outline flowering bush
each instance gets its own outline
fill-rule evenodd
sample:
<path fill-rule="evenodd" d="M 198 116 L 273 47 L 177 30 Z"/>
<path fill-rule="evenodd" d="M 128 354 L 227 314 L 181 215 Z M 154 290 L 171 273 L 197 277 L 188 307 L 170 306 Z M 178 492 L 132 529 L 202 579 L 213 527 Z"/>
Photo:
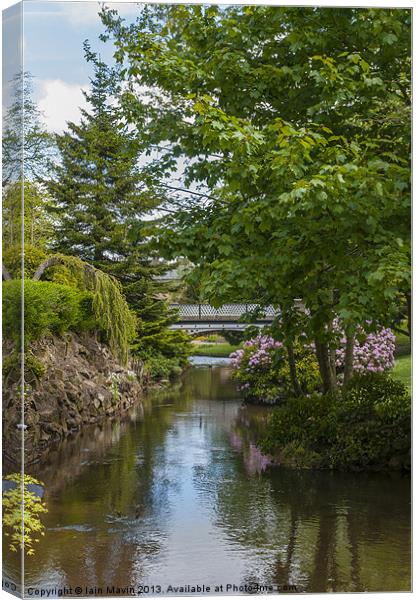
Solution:
<path fill-rule="evenodd" d="M 272 404 L 287 396 L 292 389 L 289 365 L 284 345 L 270 336 L 261 334 L 245 342 L 241 348 L 230 355 L 235 377 L 239 382 L 238 388 L 242 391 L 247 400 Z M 385 372 L 394 367 L 395 336 L 389 328 L 382 328 L 372 333 L 366 334 L 363 329 L 359 328 L 354 345 L 353 360 L 353 369 L 356 374 L 377 373 Z M 313 344 L 304 344 L 297 342 L 294 348 L 297 377 L 300 385 L 304 393 L 309 394 L 319 388 L 319 371 Z M 340 374 L 344 368 L 346 339 L 337 320 L 333 324 L 339 338 L 339 345 L 336 350 L 336 367 Z"/>
<path fill-rule="evenodd" d="M 291 389 L 290 372 L 286 352 L 282 342 L 276 340 L 268 335 L 259 335 L 254 338 L 245 342 L 241 348 L 230 355 L 232 365 L 235 369 L 234 376 L 239 382 L 238 389 L 243 392 L 246 399 L 250 401 L 259 401 L 269 404 L 273 404 L 287 395 Z M 296 367 L 298 379 L 305 392 L 313 391 L 319 382 L 319 373 L 315 358 L 310 348 L 297 344 L 295 347 Z"/>
<path fill-rule="evenodd" d="M 394 367 L 395 337 L 392 331 L 388 328 L 382 328 L 373 333 L 365 334 L 363 330 L 360 330 L 354 343 L 353 360 L 353 367 L 354 371 L 360 374 L 364 374 L 368 372 L 382 373 L 391 369 Z M 344 369 L 346 338 L 342 335 L 340 339 L 341 346 L 336 351 L 336 366 L 340 369 Z"/>
<path fill-rule="evenodd" d="M 284 359 L 283 344 L 266 335 L 257 335 L 259 336 L 245 342 L 242 348 L 234 352 L 230 355 L 232 365 L 235 369 L 234 376 L 239 382 L 238 389 L 242 391 L 248 400 L 261 400 L 267 403 L 274 403 L 280 393 L 280 382 L 277 376 L 280 366 Z"/>

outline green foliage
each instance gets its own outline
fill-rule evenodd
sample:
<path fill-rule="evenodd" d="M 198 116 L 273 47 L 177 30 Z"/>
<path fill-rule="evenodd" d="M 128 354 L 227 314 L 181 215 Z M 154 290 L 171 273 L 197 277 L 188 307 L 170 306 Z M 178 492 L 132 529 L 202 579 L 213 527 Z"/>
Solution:
<path fill-rule="evenodd" d="M 140 358 L 145 359 L 149 356 L 156 354 L 165 356 L 168 358 L 175 358 L 182 363 L 186 362 L 191 350 L 190 338 L 188 334 L 180 330 L 174 330 L 168 329 L 168 325 L 176 321 L 176 315 L 163 310 L 159 317 L 154 312 L 154 316 L 151 320 L 140 319 L 138 325 L 136 336 L 132 346 L 132 353 Z"/>
<path fill-rule="evenodd" d="M 21 246 L 24 238 L 24 243 L 39 250 L 45 250 L 51 238 L 53 231 L 53 222 L 48 212 L 51 206 L 51 199 L 44 189 L 37 184 L 26 180 L 23 184 L 19 181 L 6 187 L 3 194 L 2 214 L 3 234 L 3 251 L 16 246 Z M 22 193 L 24 197 L 24 211 L 22 215 Z"/>
<path fill-rule="evenodd" d="M 178 358 L 174 357 L 170 358 L 161 354 L 154 354 L 149 356 L 145 360 L 145 373 L 153 380 L 159 380 L 172 378 L 181 374 L 183 365 Z"/>
<path fill-rule="evenodd" d="M 396 334 L 396 338 L 395 357 L 399 357 L 409 355 L 411 354 L 411 338 L 404 334 Z"/>
<path fill-rule="evenodd" d="M 3 262 L 12 278 L 21 278 L 22 256 L 22 250 L 24 254 L 24 278 L 31 279 L 40 265 L 50 256 L 40 247 L 26 243 L 23 247 L 19 244 L 7 247 L 3 252 Z M 62 264 L 56 264 L 48 268 L 43 278 L 52 282 L 75 287 L 80 287 L 83 283 L 83 269 L 78 267 L 78 263 L 71 261 L 71 258 L 64 257 L 62 261 L 68 260 L 69 266 Z"/>
<path fill-rule="evenodd" d="M 45 251 L 38 247 L 28 244 L 23 245 L 24 259 L 24 278 L 32 278 L 36 270 L 39 266 L 47 257 Z M 22 268 L 22 247 L 19 243 L 9 247 L 3 252 L 3 262 L 11 276 L 16 279 L 21 278 Z"/>
<path fill-rule="evenodd" d="M 59 256 L 53 257 L 63 263 L 72 279 L 78 281 L 79 288 L 47 281 L 24 280 L 24 344 L 26 349 L 31 342 L 51 334 L 61 335 L 68 330 L 88 330 L 95 329 L 104 333 L 105 338 L 112 351 L 125 363 L 128 359 L 129 345 L 135 333 L 135 319 L 124 298 L 118 281 L 106 274 L 87 265 L 75 257 Z M 21 334 L 22 310 L 21 302 L 22 294 L 22 280 L 3 281 L 4 334 L 18 345 Z"/>
<path fill-rule="evenodd" d="M 363 467 L 374 465 L 383 466 L 410 467 L 411 423 L 411 411 L 410 398 L 407 388 L 399 381 L 394 380 L 389 377 L 376 377 L 362 376 L 354 379 L 344 397 L 343 410 L 337 412 L 338 428 L 338 433 L 333 458 L 333 464 L 343 468 L 352 465 Z"/>
<path fill-rule="evenodd" d="M 248 401 L 270 404 L 274 404 L 293 393 L 288 354 L 283 344 L 266 335 L 260 335 L 246 343 L 239 350 L 232 354 L 232 363 L 235 368 L 233 377 L 239 381 L 239 387 Z M 303 393 L 310 393 L 318 389 L 320 381 L 318 367 L 315 356 L 310 347 L 305 346 L 300 341 L 293 345 L 297 379 Z"/>
<path fill-rule="evenodd" d="M 117 376 L 118 375 L 112 374 L 111 379 L 111 390 L 114 403 L 118 402 L 119 398 L 120 398 L 119 381 L 119 380 Z"/>
<path fill-rule="evenodd" d="M 24 280 L 24 344 L 26 349 L 31 342 L 52 334 L 61 335 L 70 329 L 83 329 L 83 315 L 80 309 L 80 302 L 85 299 L 86 293 L 73 288 L 44 281 L 38 281 Z M 20 343 L 22 315 L 22 307 L 21 303 L 22 293 L 22 280 L 3 281 L 3 330 L 6 337 L 14 341 L 17 347 Z"/>
<path fill-rule="evenodd" d="M 129 345 L 132 341 L 132 350 L 140 359 L 153 350 L 170 358 L 175 355 L 181 360 L 186 352 L 187 342 L 185 334 L 168 331 L 167 327 L 176 320 L 162 295 L 164 288 L 154 278 L 166 269 L 158 260 L 150 244 L 153 228 L 149 215 L 161 202 L 162 194 L 154 188 L 152 172 L 139 167 L 138 159 L 141 152 L 140 141 L 134 131 L 128 127 L 121 114 L 120 108 L 108 100 L 122 95 L 116 71 L 107 67 L 85 44 L 85 56 L 94 68 L 91 90 L 85 94 L 88 104 L 80 124 L 69 123 L 67 131 L 56 137 L 61 161 L 48 188 L 57 203 L 52 212 L 58 217 L 54 247 L 63 255 L 75 255 L 97 269 L 94 284 L 94 311 L 100 326 L 108 332 L 110 347 L 119 351 L 125 362 Z M 121 298 L 122 293 L 136 318 L 134 322 Z"/>
<path fill-rule="evenodd" d="M 4 114 L 2 145 L 2 183 L 4 187 L 10 186 L 22 177 L 22 161 L 24 165 L 25 185 L 29 182 L 40 181 L 49 173 L 54 152 L 54 143 L 53 136 L 47 131 L 43 121 L 43 116 L 33 98 L 32 75 L 28 72 L 20 72 L 12 79 L 12 100 Z M 20 243 L 20 239 L 14 239 L 11 243 Z"/>
<path fill-rule="evenodd" d="M 136 321 L 134 315 L 129 309 L 128 305 L 123 295 L 120 283 L 116 279 L 98 270 L 94 270 L 93 297 L 93 311 L 98 324 L 107 333 L 107 340 L 112 351 L 120 356 L 121 360 L 126 363 L 128 359 L 129 345 L 134 335 Z"/>
<path fill-rule="evenodd" d="M 18 486 L 3 493 L 3 521 L 4 533 L 6 537 L 10 538 L 9 547 L 11 551 L 17 552 L 19 548 L 23 549 L 27 555 L 32 555 L 35 553 L 34 544 L 39 541 L 39 536 L 45 536 L 45 528 L 40 519 L 40 514 L 48 512 L 43 500 L 27 488 L 27 484 L 32 484 L 43 485 L 40 481 L 26 474 L 14 473 L 5 477 L 6 480 L 16 482 Z"/>
<path fill-rule="evenodd" d="M 130 310 L 122 291 L 121 283 L 113 277 L 91 266 L 77 257 L 57 254 L 48 257 L 51 267 L 55 269 L 57 263 L 65 268 L 66 272 L 61 272 L 67 280 L 77 283 L 77 287 L 92 293 L 80 296 L 80 306 L 83 312 L 83 321 L 86 328 L 90 320 L 89 329 L 93 326 L 89 312 L 90 301 L 96 327 L 104 332 L 106 336 L 106 340 L 114 354 L 118 356 L 122 362 L 126 363 L 128 359 L 129 347 L 135 333 L 136 320 L 134 315 Z"/>
<path fill-rule="evenodd" d="M 41 361 L 37 359 L 37 357 L 31 352 L 26 352 L 24 356 L 24 363 L 25 371 L 29 372 L 36 377 L 35 378 L 39 379 L 43 376 L 45 372 L 45 368 Z"/>
<path fill-rule="evenodd" d="M 263 451 L 269 453 L 278 453 L 286 463 L 296 466 L 349 469 L 410 468 L 410 397 L 405 386 L 401 383 L 381 374 L 369 374 L 353 379 L 347 391 L 341 396 L 314 394 L 310 397 L 291 398 L 274 411 L 261 444 Z"/>
<path fill-rule="evenodd" d="M 17 352 L 13 352 L 3 357 L 2 365 L 2 369 L 3 377 L 6 378 L 11 373 L 16 372 L 20 372 L 21 364 L 21 354 Z"/>
<path fill-rule="evenodd" d="M 296 373 L 297 378 L 303 392 L 308 394 L 318 389 L 320 382 L 320 376 L 318 364 L 314 353 L 311 348 L 306 347 L 298 341 L 294 346 Z M 287 357 L 280 371 L 280 374 L 284 381 L 286 388 L 290 391 L 292 386 L 291 382 L 289 362 Z"/>
<path fill-rule="evenodd" d="M 244 341 L 245 337 L 245 332 L 235 330 L 231 330 L 231 331 L 226 330 L 223 332 L 223 336 L 228 343 L 232 345 L 237 345 Z"/>
<path fill-rule="evenodd" d="M 86 43 L 85 56 L 92 64 L 94 72 L 90 91 L 85 93 L 88 109 L 83 111 L 81 124 L 68 123 L 68 130 L 56 138 L 61 161 L 56 167 L 54 179 L 48 183 L 48 188 L 56 202 L 51 212 L 57 216 L 55 249 L 65 254 L 76 256 L 97 268 L 116 277 L 124 284 L 133 284 L 139 279 L 148 279 L 159 271 L 158 267 L 150 265 L 150 249 L 146 239 L 134 241 L 133 232 L 141 229 L 141 219 L 158 205 L 159 200 L 152 188 L 152 181 L 150 175 L 140 170 L 138 164 L 140 149 L 137 137 L 124 123 L 118 106 L 110 103 L 110 97 L 117 97 L 119 93 L 117 74 L 94 55 Z"/>
<path fill-rule="evenodd" d="M 40 362 L 32 352 L 27 351 L 22 358 L 21 353 L 13 352 L 5 357 L 3 360 L 3 375 L 6 379 L 10 374 L 15 373 L 20 376 L 22 360 L 24 361 L 25 374 L 27 378 L 30 374 L 39 380 L 45 373 L 45 368 L 41 361 Z"/>

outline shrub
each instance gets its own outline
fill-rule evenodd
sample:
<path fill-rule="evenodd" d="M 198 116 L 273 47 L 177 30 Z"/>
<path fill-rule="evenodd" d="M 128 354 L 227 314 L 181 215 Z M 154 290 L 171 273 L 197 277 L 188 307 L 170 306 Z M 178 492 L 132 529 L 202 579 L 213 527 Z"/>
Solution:
<path fill-rule="evenodd" d="M 309 397 L 289 398 L 273 412 L 268 425 L 266 434 L 261 443 L 263 451 L 267 453 L 284 452 L 288 451 L 288 446 L 297 446 L 305 448 L 305 452 L 315 452 L 325 457 L 328 448 L 335 433 L 334 429 L 336 405 L 335 397 L 316 393 Z"/>
<path fill-rule="evenodd" d="M 272 404 L 290 393 L 292 388 L 291 384 L 290 371 L 286 351 L 282 343 L 267 335 L 260 335 L 244 343 L 242 348 L 230 354 L 234 371 L 234 377 L 240 382 L 239 387 L 247 400 Z M 311 392 L 317 387 L 319 380 L 319 372 L 315 356 L 310 348 L 298 343 L 294 347 L 297 375 L 302 388 L 306 393 Z"/>
<path fill-rule="evenodd" d="M 74 279 L 80 283 L 76 286 L 63 285 L 45 281 L 25 280 L 25 344 L 52 333 L 60 334 L 69 329 L 78 329 L 94 328 L 104 333 L 105 339 L 113 353 L 125 364 L 128 359 L 129 345 L 135 335 L 136 318 L 129 308 L 118 281 L 114 278 L 75 257 L 60 255 L 48 257 L 53 261 L 64 265 Z M 6 325 L 5 334 L 17 343 L 19 343 L 21 322 L 21 280 L 6 281 L 4 286 L 6 314 L 5 319 Z"/>
<path fill-rule="evenodd" d="M 273 412 L 267 428 L 267 433 L 260 443 L 262 450 L 267 453 L 278 453 L 285 462 L 297 466 L 303 466 L 348 469 L 410 468 L 410 398 L 406 388 L 402 383 L 382 374 L 369 374 L 355 377 L 346 392 L 340 396 L 314 394 L 312 397 L 290 398 Z"/>
<path fill-rule="evenodd" d="M 159 357 L 175 360 L 177 364 L 186 364 L 191 351 L 190 337 L 184 331 L 178 330 L 173 330 L 166 328 L 156 333 L 147 331 L 140 331 L 137 337 L 138 341 L 132 345 L 131 349 L 133 355 L 145 361 L 150 358 Z"/>
<path fill-rule="evenodd" d="M 80 280 L 65 264 L 57 264 L 48 268 L 44 274 L 43 279 L 52 282 L 79 288 L 84 289 Z M 24 244 L 23 248 L 24 254 L 24 277 L 28 279 L 32 278 L 38 268 L 48 257 L 45 251 L 39 248 L 29 244 Z M 17 244 L 10 247 L 3 252 L 3 262 L 13 279 L 21 278 L 22 245 Z"/>
<path fill-rule="evenodd" d="M 149 378 L 155 380 L 159 380 L 172 378 L 178 376 L 182 373 L 182 368 L 180 365 L 179 359 L 174 357 L 170 358 L 160 354 L 156 354 L 154 355 L 150 355 L 144 360 L 145 372 L 149 377 Z"/>
<path fill-rule="evenodd" d="M 403 383 L 388 376 L 370 373 L 366 375 L 359 375 L 352 380 L 347 391 L 344 395 L 342 404 L 337 413 L 337 435 L 331 462 L 332 466 L 343 467 L 352 465 L 361 468 L 372 466 L 391 466 L 410 467 L 411 407 L 410 398 L 407 388 Z"/>
<path fill-rule="evenodd" d="M 283 344 L 269 335 L 258 335 L 244 343 L 242 348 L 231 354 L 232 364 L 235 370 L 234 377 L 240 381 L 239 389 L 244 393 L 247 400 L 254 400 L 272 404 L 292 392 L 289 362 Z M 382 328 L 370 333 L 366 333 L 363 328 L 358 327 L 354 345 L 353 362 L 353 369 L 355 373 L 383 373 L 394 367 L 395 336 L 389 328 Z M 313 345 L 299 341 L 294 344 L 297 378 L 303 393 L 311 393 L 319 388 L 319 366 L 314 351 Z M 340 345 L 336 349 L 336 363 L 338 378 L 341 383 L 345 359 L 345 347 L 346 341 L 337 318 L 334 322 L 334 328 Z"/>
<path fill-rule="evenodd" d="M 48 335 L 55 334 L 62 334 L 70 329 L 80 330 L 88 326 L 92 316 L 88 313 L 89 293 L 80 291 L 74 288 L 45 281 L 38 281 L 24 280 L 24 342 L 25 348 L 32 342 Z M 22 318 L 21 303 L 22 280 L 13 280 L 3 282 L 3 329 L 6 337 L 13 340 L 16 344 L 20 344 Z"/>

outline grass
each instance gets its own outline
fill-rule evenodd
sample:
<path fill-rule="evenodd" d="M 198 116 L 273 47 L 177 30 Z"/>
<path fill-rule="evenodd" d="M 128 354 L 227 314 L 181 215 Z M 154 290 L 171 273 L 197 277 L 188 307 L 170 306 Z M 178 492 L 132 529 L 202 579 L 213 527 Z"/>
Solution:
<path fill-rule="evenodd" d="M 212 344 L 199 344 L 193 345 L 192 355 L 199 356 L 225 357 L 227 357 L 239 347 L 239 345 L 232 345 L 228 343 L 222 343 L 216 344 L 210 343 Z"/>
<path fill-rule="evenodd" d="M 395 354 L 396 358 L 403 356 L 410 355 L 411 351 L 411 345 L 409 336 L 402 334 L 396 334 L 396 345 Z"/>
<path fill-rule="evenodd" d="M 402 356 L 396 359 L 394 368 L 392 372 L 394 378 L 399 380 L 407 386 L 411 392 L 411 355 L 407 356 Z"/>
<path fill-rule="evenodd" d="M 411 355 L 411 345 L 409 336 L 402 334 L 397 334 L 396 337 L 395 362 L 395 366 L 392 372 L 393 377 L 401 381 L 408 387 L 409 391 L 411 391 L 411 376 L 412 372 Z"/>

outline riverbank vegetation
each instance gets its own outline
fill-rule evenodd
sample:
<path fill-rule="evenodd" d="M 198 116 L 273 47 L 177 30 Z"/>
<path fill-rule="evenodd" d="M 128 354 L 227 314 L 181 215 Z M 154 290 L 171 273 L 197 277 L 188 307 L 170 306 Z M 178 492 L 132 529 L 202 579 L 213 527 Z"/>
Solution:
<path fill-rule="evenodd" d="M 263 451 L 284 465 L 303 468 L 360 469 L 410 469 L 411 412 L 410 383 L 410 356 L 403 356 L 395 361 L 395 337 L 389 329 L 382 329 L 369 335 L 364 334 L 354 343 L 353 362 L 354 374 L 348 385 L 344 385 L 344 351 L 336 347 L 336 368 L 339 387 L 334 393 L 321 393 L 321 382 L 313 348 L 309 345 L 295 347 L 296 374 L 300 388 L 300 395 L 294 395 L 290 378 L 289 361 L 282 343 L 267 335 L 260 335 L 246 342 L 231 355 L 235 378 L 246 401 L 278 405 L 258 442 Z M 402 352 L 402 344 L 398 348 Z"/>
<path fill-rule="evenodd" d="M 264 452 L 275 455 L 282 464 L 305 468 L 323 468 L 356 470 L 367 469 L 410 469 L 411 406 L 409 393 L 404 385 L 387 375 L 373 374 L 355 376 L 341 395 L 316 393 L 309 397 L 290 398 L 274 411 L 265 435 L 261 440 L 260 445 Z"/>

